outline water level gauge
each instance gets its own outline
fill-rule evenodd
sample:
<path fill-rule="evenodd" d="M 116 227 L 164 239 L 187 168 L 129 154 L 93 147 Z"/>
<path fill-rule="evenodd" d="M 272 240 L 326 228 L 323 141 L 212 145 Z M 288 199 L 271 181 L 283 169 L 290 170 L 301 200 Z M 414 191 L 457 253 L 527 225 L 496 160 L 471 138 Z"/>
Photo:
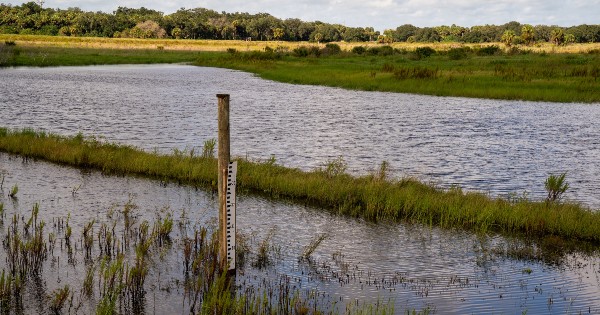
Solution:
<path fill-rule="evenodd" d="M 226 199 L 226 237 L 227 261 L 229 265 L 229 270 L 235 269 L 235 252 L 236 244 L 235 240 L 236 236 L 236 185 L 237 165 L 237 161 L 229 162 L 228 169 Z"/>

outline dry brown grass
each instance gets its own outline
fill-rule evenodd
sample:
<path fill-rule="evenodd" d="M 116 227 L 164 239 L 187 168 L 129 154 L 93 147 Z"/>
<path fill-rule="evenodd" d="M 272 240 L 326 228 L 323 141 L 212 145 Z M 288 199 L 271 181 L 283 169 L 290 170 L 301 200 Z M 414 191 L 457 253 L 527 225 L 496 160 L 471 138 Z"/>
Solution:
<path fill-rule="evenodd" d="M 15 41 L 18 45 L 43 47 L 86 48 L 121 49 L 156 49 L 190 51 L 225 51 L 231 48 L 241 51 L 250 51 L 263 50 L 267 47 L 273 48 L 282 47 L 290 50 L 303 45 L 317 45 L 324 48 L 325 44 L 321 43 L 273 41 L 212 40 L 172 39 L 141 39 L 119 38 L 54 36 L 25 35 L 0 34 L 0 41 Z M 592 50 L 600 50 L 600 43 L 578 44 L 573 44 L 566 46 L 557 46 L 547 43 L 528 46 L 520 45 L 515 47 L 535 52 L 558 53 L 586 53 Z M 440 51 L 445 51 L 452 48 L 463 47 L 477 48 L 494 45 L 507 49 L 505 45 L 501 43 L 465 44 L 455 42 L 431 43 L 399 43 L 389 44 L 394 48 L 412 51 L 419 47 L 428 46 Z M 384 45 L 374 42 L 336 42 L 342 49 L 349 51 L 358 46 L 375 47 Z"/>

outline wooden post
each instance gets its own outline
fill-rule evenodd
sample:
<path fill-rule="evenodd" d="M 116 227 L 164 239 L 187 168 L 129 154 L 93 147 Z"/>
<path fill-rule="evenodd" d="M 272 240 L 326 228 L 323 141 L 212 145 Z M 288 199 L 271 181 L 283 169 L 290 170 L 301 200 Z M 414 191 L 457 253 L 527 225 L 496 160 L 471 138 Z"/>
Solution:
<path fill-rule="evenodd" d="M 222 269 L 227 268 L 227 208 L 226 206 L 227 202 L 226 198 L 227 186 L 228 167 L 230 160 L 230 138 L 229 115 L 229 94 L 217 94 L 218 102 L 218 185 L 219 207 L 219 235 L 220 247 L 221 265 Z"/>

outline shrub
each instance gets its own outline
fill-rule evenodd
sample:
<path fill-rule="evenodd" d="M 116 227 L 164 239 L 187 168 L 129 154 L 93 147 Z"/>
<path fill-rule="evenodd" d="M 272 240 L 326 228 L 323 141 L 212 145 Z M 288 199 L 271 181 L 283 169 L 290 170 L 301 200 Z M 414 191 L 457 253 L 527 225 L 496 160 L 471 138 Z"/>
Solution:
<path fill-rule="evenodd" d="M 470 50 L 466 48 L 452 48 L 448 51 L 448 55 L 449 59 L 454 60 L 458 60 L 467 58 L 467 52 Z"/>
<path fill-rule="evenodd" d="M 547 197 L 547 201 L 552 202 L 561 199 L 563 194 L 568 190 L 569 184 L 565 181 L 566 173 L 561 173 L 563 174 L 557 175 L 552 174 L 545 180 L 545 188 L 548 193 Z"/>
<path fill-rule="evenodd" d="M 357 46 L 352 49 L 352 53 L 359 55 L 365 54 L 367 51 L 367 49 L 363 46 Z"/>
<path fill-rule="evenodd" d="M 312 56 L 319 57 L 321 53 L 321 50 L 316 46 L 302 46 L 295 48 L 292 52 L 293 55 L 297 57 L 305 57 Z"/>
<path fill-rule="evenodd" d="M 328 43 L 322 50 L 322 54 L 325 55 L 337 55 L 341 53 L 341 49 L 339 45 L 331 43 Z"/>
<path fill-rule="evenodd" d="M 428 46 L 423 46 L 425 47 L 418 47 L 415 51 L 416 54 L 421 58 L 426 58 L 436 53 L 436 50 Z"/>
<path fill-rule="evenodd" d="M 379 55 L 386 56 L 392 55 L 394 54 L 394 50 L 391 46 L 387 45 L 380 47 Z"/>
<path fill-rule="evenodd" d="M 496 45 L 491 45 L 493 46 L 489 46 L 481 48 L 477 51 L 477 55 L 482 56 L 490 56 L 499 54 L 501 51 L 500 47 L 499 47 Z"/>
<path fill-rule="evenodd" d="M 370 55 L 374 55 L 387 56 L 392 55 L 394 54 L 394 50 L 391 46 L 387 45 L 379 47 L 372 47 L 368 49 L 367 53 Z"/>

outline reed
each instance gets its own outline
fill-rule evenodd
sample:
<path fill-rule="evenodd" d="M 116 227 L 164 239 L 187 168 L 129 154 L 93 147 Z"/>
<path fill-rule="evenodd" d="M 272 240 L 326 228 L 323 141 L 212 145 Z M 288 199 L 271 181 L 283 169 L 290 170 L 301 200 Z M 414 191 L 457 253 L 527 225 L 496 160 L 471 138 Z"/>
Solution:
<path fill-rule="evenodd" d="M 18 186 L 16 183 L 11 189 L 8 195 L 10 197 L 14 199 L 15 199 L 18 192 Z"/>
<path fill-rule="evenodd" d="M 301 259 L 309 259 L 312 254 L 318 247 L 328 236 L 327 234 L 320 234 L 311 240 L 311 241 L 304 249 L 302 255 L 301 254 Z"/>
<path fill-rule="evenodd" d="M 516 200 L 490 197 L 485 194 L 476 192 L 465 192 L 458 188 L 445 190 L 422 183 L 410 178 L 383 180 L 374 175 L 355 177 L 339 172 L 343 165 L 311 171 L 288 168 L 269 162 L 255 162 L 239 159 L 237 184 L 240 191 L 291 200 L 323 207 L 340 214 L 373 220 L 418 222 L 445 227 L 456 227 L 482 231 L 491 230 L 512 233 L 523 233 L 530 236 L 556 235 L 561 237 L 596 242 L 600 242 L 600 214 L 579 204 L 564 202 L 533 201 L 526 198 Z M 100 142 L 94 138 L 82 139 L 35 132 L 31 130 L 14 131 L 0 128 L 0 150 L 32 158 L 37 158 L 78 167 L 97 169 L 107 174 L 138 175 L 216 189 L 216 160 L 182 155 L 163 155 L 145 152 L 134 147 Z M 110 249 L 114 240 L 108 241 L 110 231 L 100 232 L 102 241 L 101 250 Z M 162 221 L 163 231 L 170 225 L 168 221 Z"/>
<path fill-rule="evenodd" d="M 51 293 L 50 298 L 51 299 L 50 306 L 51 311 L 55 314 L 60 314 L 63 307 L 68 298 L 71 291 L 70 290 L 69 285 L 66 285 L 62 288 L 57 289 Z"/>

